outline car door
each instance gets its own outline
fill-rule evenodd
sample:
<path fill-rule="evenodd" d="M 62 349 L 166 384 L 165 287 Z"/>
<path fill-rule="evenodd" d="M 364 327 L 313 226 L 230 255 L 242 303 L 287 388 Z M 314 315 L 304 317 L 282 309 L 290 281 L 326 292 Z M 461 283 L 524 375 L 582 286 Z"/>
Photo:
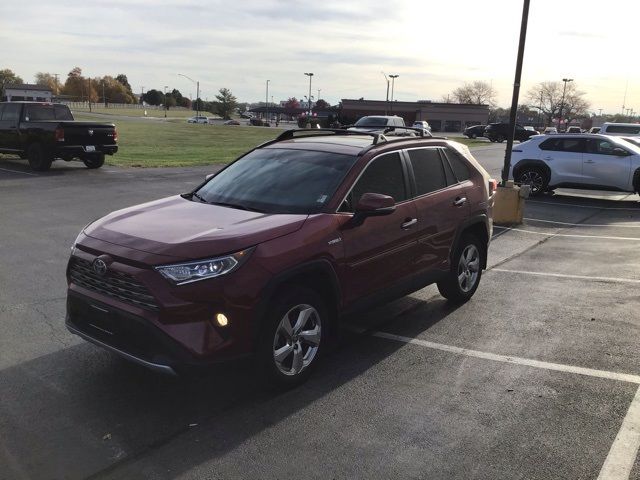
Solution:
<path fill-rule="evenodd" d="M 417 255 L 413 262 L 418 273 L 427 274 L 435 268 L 441 267 L 447 260 L 458 227 L 469 216 L 469 206 L 465 186 L 469 177 L 468 172 L 461 174 L 463 178 L 458 181 L 442 147 L 425 147 L 405 150 L 408 158 L 413 185 L 418 222 Z"/>
<path fill-rule="evenodd" d="M 631 168 L 632 154 L 626 149 L 606 138 L 597 138 L 587 140 L 587 147 L 584 156 L 583 165 L 584 179 L 583 183 L 588 185 L 609 187 L 624 190 L 629 189 L 629 180 L 631 172 Z M 620 149 L 626 153 L 625 156 L 614 154 L 614 149 Z"/>
<path fill-rule="evenodd" d="M 349 215 L 354 211 L 360 197 L 365 193 L 376 193 L 388 195 L 396 199 L 395 211 L 389 215 L 368 217 L 359 226 L 349 221 L 343 222 L 341 234 L 345 253 L 344 272 L 346 280 L 345 296 L 348 303 L 410 280 L 414 271 L 412 264 L 416 251 L 416 235 L 418 222 L 415 204 L 409 199 L 408 178 L 406 168 L 398 152 L 379 155 L 369 163 L 353 186 L 340 211 Z"/>
<path fill-rule="evenodd" d="M 541 152 L 540 159 L 548 165 L 551 172 L 550 185 L 557 185 L 563 183 L 583 183 L 583 153 L 585 149 L 585 139 L 577 137 L 559 137 L 555 136 L 543 142 L 540 145 Z"/>

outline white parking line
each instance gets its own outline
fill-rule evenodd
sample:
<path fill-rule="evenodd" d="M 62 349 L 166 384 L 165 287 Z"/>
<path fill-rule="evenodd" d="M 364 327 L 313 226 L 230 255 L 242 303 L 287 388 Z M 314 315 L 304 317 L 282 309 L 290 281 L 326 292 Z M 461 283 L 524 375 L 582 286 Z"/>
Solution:
<path fill-rule="evenodd" d="M 631 374 L 621 373 L 576 366 L 560 364 L 518 357 L 485 352 L 447 345 L 414 338 L 407 337 L 384 332 L 372 332 L 373 336 L 410 344 L 417 345 L 428 348 L 467 356 L 506 363 L 532 367 L 547 370 L 571 373 L 593 377 L 626 382 L 636 384 L 640 384 L 640 376 Z"/>
<path fill-rule="evenodd" d="M 22 174 L 27 175 L 33 176 L 37 176 L 39 175 L 27 172 L 11 170 L 11 169 L 0 168 L 0 170 L 5 171 L 12 173 Z"/>
<path fill-rule="evenodd" d="M 632 279 L 616 277 L 610 277 L 588 276 L 564 274 L 555 273 L 539 272 L 494 268 L 490 268 L 488 272 L 497 272 L 519 274 L 526 275 L 541 276 L 570 279 L 596 281 L 596 282 L 619 283 L 623 283 L 640 284 L 640 279 Z"/>
<path fill-rule="evenodd" d="M 612 240 L 636 241 L 640 241 L 640 238 L 630 237 L 605 236 L 591 235 L 564 234 L 557 233 L 553 233 L 539 232 L 523 229 L 515 228 L 511 228 L 511 231 L 515 231 L 537 235 L 547 236 L 552 237 L 560 237 L 583 238 L 601 239 Z M 495 226 L 494 228 L 501 229 L 506 227 Z"/>
<path fill-rule="evenodd" d="M 598 480 L 624 480 L 629 479 L 640 444 L 640 387 L 636 392 L 618 433 L 614 441 L 598 476 Z"/>
<path fill-rule="evenodd" d="M 600 210 L 619 210 L 640 211 L 640 202 L 638 208 L 626 207 L 605 207 L 597 206 L 581 205 L 568 203 L 548 202 L 531 200 L 527 200 L 526 203 L 538 204 L 554 206 L 560 206 L 576 208 L 586 208 Z"/>
<path fill-rule="evenodd" d="M 576 227 L 612 227 L 635 228 L 640 228 L 640 223 L 632 224 L 621 223 L 601 224 L 572 223 L 549 220 L 546 220 L 534 218 L 529 218 L 525 217 L 524 220 L 546 223 L 562 225 Z"/>

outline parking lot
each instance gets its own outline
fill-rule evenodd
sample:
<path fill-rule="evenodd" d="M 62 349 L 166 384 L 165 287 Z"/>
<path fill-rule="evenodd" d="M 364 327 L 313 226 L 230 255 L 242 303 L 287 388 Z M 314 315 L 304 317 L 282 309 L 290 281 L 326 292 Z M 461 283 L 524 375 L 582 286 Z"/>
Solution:
<path fill-rule="evenodd" d="M 640 479 L 640 465 L 636 458 L 640 435 L 640 320 L 638 296 L 640 285 L 640 203 L 638 195 L 562 191 L 527 202 L 525 224 L 512 229 L 496 228 L 489 254 L 489 266 L 472 301 L 457 308 L 446 303 L 434 285 L 383 307 L 348 319 L 339 343 L 306 385 L 282 394 L 260 388 L 248 362 L 225 365 L 193 378 L 171 378 L 141 369 L 69 334 L 64 327 L 66 281 L 64 274 L 70 246 L 79 230 L 92 219 L 118 208 L 188 190 L 213 171 L 209 168 L 125 169 L 110 167 L 91 171 L 78 164 L 55 164 L 51 171 L 40 175 L 28 171 L 24 162 L 0 158 L 0 399 L 0 479 L 150 478 L 252 478 L 597 479 Z M 493 145 L 474 150 L 477 158 L 498 178 L 504 145 Z"/>

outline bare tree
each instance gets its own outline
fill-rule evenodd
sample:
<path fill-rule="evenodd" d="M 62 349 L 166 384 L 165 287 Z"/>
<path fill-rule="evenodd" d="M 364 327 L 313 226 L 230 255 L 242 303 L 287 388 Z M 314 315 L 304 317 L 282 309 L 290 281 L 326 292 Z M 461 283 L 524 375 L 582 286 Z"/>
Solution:
<path fill-rule="evenodd" d="M 496 92 L 490 83 L 483 81 L 476 81 L 469 83 L 464 83 L 463 86 L 457 88 L 451 93 L 451 97 L 458 103 L 479 104 L 488 105 L 493 107 L 496 103 Z"/>
<path fill-rule="evenodd" d="M 545 124 L 551 124 L 554 118 L 558 118 L 562 109 L 562 116 L 569 122 L 577 118 L 588 115 L 588 110 L 591 104 L 584 98 L 585 92 L 579 91 L 574 83 L 567 83 L 563 105 L 563 93 L 564 85 L 558 81 L 548 81 L 540 83 L 529 89 L 526 95 L 526 99 L 529 104 L 530 108 L 539 110 L 545 117 Z"/>

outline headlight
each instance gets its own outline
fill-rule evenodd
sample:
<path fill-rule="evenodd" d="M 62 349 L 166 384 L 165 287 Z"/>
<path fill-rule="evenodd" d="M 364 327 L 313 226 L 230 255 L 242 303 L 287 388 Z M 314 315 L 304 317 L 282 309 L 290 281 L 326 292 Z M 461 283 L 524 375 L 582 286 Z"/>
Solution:
<path fill-rule="evenodd" d="M 209 259 L 185 263 L 159 266 L 155 268 L 159 273 L 177 285 L 180 285 L 197 281 L 221 276 L 231 272 L 238 268 L 247 260 L 254 248 L 253 247 L 230 255 Z"/>

